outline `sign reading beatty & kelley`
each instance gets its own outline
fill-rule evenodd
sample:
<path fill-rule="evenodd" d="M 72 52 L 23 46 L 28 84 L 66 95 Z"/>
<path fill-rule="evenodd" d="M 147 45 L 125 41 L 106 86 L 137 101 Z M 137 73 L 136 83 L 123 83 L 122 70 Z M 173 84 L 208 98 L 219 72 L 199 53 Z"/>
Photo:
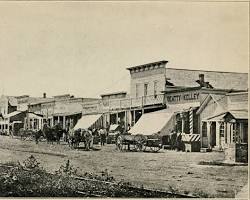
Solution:
<path fill-rule="evenodd" d="M 194 101 L 199 101 L 199 94 L 200 96 L 199 92 L 184 92 L 186 93 L 182 93 L 172 94 L 166 95 L 166 101 L 169 103 L 180 103 Z"/>

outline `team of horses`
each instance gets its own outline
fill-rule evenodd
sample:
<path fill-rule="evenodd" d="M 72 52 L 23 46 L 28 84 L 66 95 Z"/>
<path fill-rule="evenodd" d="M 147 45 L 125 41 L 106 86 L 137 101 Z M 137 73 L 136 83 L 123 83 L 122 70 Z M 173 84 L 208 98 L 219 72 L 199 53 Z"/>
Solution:
<path fill-rule="evenodd" d="M 56 144 L 60 144 L 61 139 L 63 138 L 65 142 L 67 142 L 70 147 L 73 148 L 79 148 L 81 142 L 85 143 L 84 144 L 84 149 L 88 150 L 93 147 L 93 136 L 91 131 L 86 129 L 76 129 L 78 130 L 70 129 L 69 130 L 63 129 L 60 125 L 56 125 L 52 127 L 46 126 L 44 126 L 43 129 L 37 130 L 29 130 L 21 129 L 19 130 L 19 134 L 22 140 L 23 140 L 28 137 L 31 137 L 35 139 L 36 144 L 38 144 L 41 138 L 45 138 L 48 144 L 52 144 L 55 142 Z"/>

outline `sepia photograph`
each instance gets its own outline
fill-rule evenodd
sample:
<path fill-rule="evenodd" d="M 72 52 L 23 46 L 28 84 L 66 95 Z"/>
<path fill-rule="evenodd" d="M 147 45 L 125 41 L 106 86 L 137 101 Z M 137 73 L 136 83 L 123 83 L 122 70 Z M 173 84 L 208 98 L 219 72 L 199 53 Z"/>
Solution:
<path fill-rule="evenodd" d="M 218 198 L 249 199 L 248 168 L 248 117 L 249 29 L 249 1 L 41 1 L 0 1 L 0 198 L 14 197 L 65 198 L 181 198 Z"/>

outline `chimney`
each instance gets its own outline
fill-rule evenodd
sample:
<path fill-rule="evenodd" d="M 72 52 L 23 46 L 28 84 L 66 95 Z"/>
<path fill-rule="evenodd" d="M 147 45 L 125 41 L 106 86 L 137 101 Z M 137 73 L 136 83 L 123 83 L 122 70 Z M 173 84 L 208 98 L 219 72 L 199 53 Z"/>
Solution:
<path fill-rule="evenodd" d="M 199 74 L 199 81 L 202 86 L 204 86 L 205 81 L 204 78 L 204 74 Z"/>
<path fill-rule="evenodd" d="M 46 98 L 46 93 L 43 93 L 43 98 Z"/>

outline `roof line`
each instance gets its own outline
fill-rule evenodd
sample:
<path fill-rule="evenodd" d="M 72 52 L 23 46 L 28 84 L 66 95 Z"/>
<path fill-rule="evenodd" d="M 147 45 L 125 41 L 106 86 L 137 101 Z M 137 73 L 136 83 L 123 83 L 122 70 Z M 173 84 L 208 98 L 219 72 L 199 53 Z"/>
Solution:
<path fill-rule="evenodd" d="M 191 69 L 179 68 L 166 67 L 166 69 L 170 69 L 181 70 L 192 71 L 196 71 L 211 72 L 215 72 L 226 73 L 230 73 L 245 74 L 249 74 L 246 72 L 236 72 L 222 71 L 208 70 L 195 69 Z"/>
<path fill-rule="evenodd" d="M 227 96 L 231 96 L 241 94 L 248 94 L 248 91 L 245 91 L 241 92 L 235 92 L 226 94 Z"/>
<path fill-rule="evenodd" d="M 103 94 L 99 95 L 102 97 L 102 96 L 106 96 L 118 94 L 127 94 L 127 92 L 125 91 L 117 91 L 119 92 L 115 92 Z"/>
<path fill-rule="evenodd" d="M 144 67 L 150 65 L 157 65 L 163 63 L 165 64 L 169 62 L 165 60 L 160 60 L 162 61 L 158 61 L 144 64 L 134 66 L 125 68 L 128 70 L 134 69 L 140 67 Z"/>

